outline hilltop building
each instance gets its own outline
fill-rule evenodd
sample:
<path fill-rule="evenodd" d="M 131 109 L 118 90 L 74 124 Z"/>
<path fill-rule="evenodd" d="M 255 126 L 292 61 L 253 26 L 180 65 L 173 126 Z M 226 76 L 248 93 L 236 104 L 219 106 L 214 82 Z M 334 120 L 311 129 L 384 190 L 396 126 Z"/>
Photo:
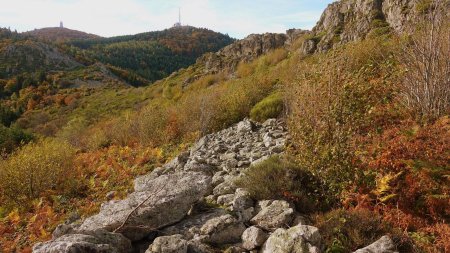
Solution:
<path fill-rule="evenodd" d="M 64 28 L 63 23 L 64 22 L 60 21 L 60 26 L 58 27 L 63 28 Z"/>

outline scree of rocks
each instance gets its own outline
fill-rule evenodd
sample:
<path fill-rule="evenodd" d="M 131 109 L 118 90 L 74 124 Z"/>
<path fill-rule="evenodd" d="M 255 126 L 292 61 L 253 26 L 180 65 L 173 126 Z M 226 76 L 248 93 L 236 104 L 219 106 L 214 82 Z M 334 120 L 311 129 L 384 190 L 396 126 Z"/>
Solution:
<path fill-rule="evenodd" d="M 289 137 L 282 121 L 270 119 L 262 124 L 245 119 L 232 127 L 203 137 L 188 151 L 181 154 L 170 162 L 148 174 L 135 179 L 133 193 L 123 200 L 111 200 L 103 204 L 99 213 L 86 219 L 60 225 L 54 230 L 52 240 L 34 245 L 33 252 L 40 253 L 68 252 L 111 253 L 194 253 L 235 252 L 315 253 L 323 251 L 322 239 L 318 229 L 307 224 L 302 216 L 294 210 L 293 205 L 283 200 L 271 200 L 255 201 L 246 190 L 235 185 L 235 180 L 242 176 L 251 165 L 261 162 L 273 155 L 282 154 Z M 386 236 L 373 244 L 356 252 L 395 252 L 395 246 L 390 238 Z"/>

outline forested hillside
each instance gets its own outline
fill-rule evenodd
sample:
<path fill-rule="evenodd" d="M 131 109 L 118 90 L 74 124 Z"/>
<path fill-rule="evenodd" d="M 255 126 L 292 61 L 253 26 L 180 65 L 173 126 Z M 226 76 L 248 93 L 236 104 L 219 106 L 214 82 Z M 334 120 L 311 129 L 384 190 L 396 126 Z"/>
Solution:
<path fill-rule="evenodd" d="M 108 38 L 102 38 L 86 40 L 76 40 L 69 43 L 72 47 L 69 51 L 76 55 L 81 54 L 85 57 L 95 59 L 106 64 L 110 64 L 123 69 L 131 71 L 151 81 L 158 80 L 165 77 L 174 71 L 193 64 L 197 58 L 206 52 L 214 52 L 232 43 L 233 39 L 226 35 L 220 34 L 207 29 L 203 29 L 187 26 L 182 26 L 155 32 L 144 33 L 133 35 Z M 81 48 L 81 52 L 77 50 Z"/>

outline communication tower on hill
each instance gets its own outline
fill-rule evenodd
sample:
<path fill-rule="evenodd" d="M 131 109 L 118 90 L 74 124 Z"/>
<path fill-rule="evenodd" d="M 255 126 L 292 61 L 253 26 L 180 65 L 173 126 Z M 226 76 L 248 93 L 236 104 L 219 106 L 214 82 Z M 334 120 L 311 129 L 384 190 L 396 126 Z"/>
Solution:
<path fill-rule="evenodd" d="M 64 22 L 60 21 L 60 26 L 58 27 L 63 28 L 64 28 L 63 23 Z"/>
<path fill-rule="evenodd" d="M 181 21 L 181 11 L 179 7 L 179 13 L 178 22 L 177 22 L 172 26 L 175 27 L 181 27 L 182 26 Z"/>

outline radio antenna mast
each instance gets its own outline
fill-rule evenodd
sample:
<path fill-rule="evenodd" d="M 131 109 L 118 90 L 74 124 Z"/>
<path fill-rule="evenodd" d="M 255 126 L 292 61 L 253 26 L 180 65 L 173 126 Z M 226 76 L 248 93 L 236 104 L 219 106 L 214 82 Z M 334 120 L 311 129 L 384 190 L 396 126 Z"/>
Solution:
<path fill-rule="evenodd" d="M 177 18 L 179 18 L 177 23 L 174 24 L 173 27 L 181 27 L 182 26 L 181 23 L 181 8 L 179 8 L 179 17 Z"/>

